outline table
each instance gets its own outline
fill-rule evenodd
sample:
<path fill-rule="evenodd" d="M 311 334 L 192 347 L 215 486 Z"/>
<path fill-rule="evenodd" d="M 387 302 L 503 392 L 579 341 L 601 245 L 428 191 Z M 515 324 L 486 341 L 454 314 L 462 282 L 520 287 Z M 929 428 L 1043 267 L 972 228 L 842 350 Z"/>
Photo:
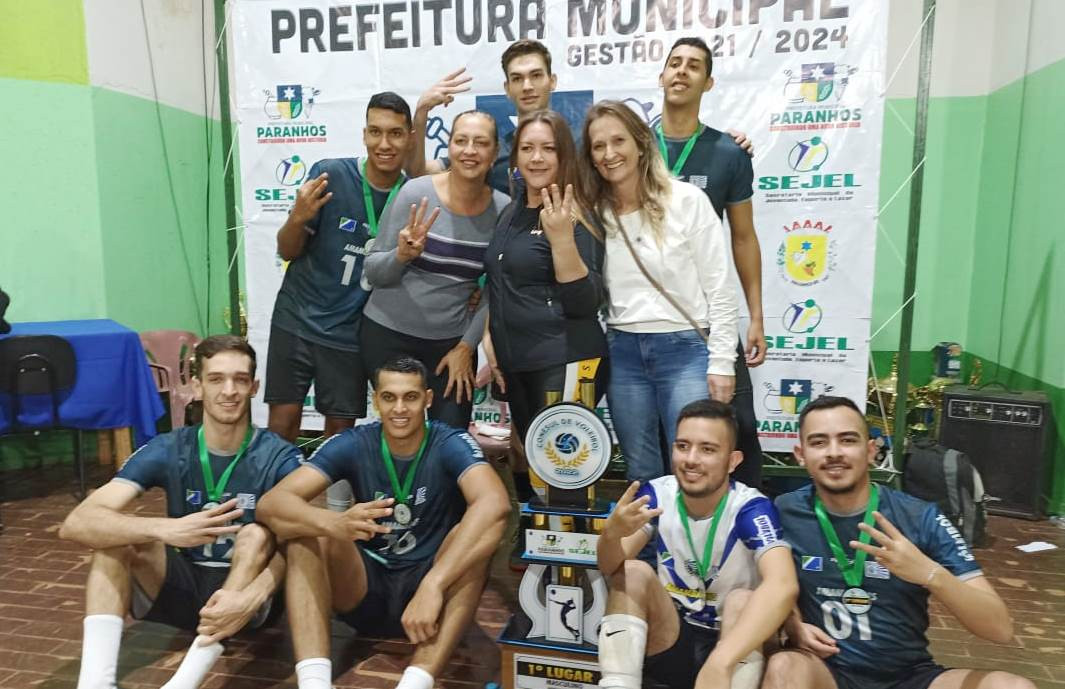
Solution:
<path fill-rule="evenodd" d="M 77 380 L 70 394 L 60 405 L 60 415 L 65 426 L 82 429 L 115 429 L 132 428 L 138 447 L 156 434 L 156 420 L 165 412 L 137 332 L 109 319 L 13 323 L 11 333 L 0 338 L 19 335 L 54 335 L 62 337 L 71 343 L 77 360 Z M 48 423 L 50 418 L 50 399 L 46 396 L 26 396 L 23 400 L 20 422 L 28 426 Z M 128 433 L 115 433 L 116 453 L 119 459 L 123 461 L 133 448 L 128 448 Z M 0 433 L 10 426 L 8 400 L 0 394 Z"/>

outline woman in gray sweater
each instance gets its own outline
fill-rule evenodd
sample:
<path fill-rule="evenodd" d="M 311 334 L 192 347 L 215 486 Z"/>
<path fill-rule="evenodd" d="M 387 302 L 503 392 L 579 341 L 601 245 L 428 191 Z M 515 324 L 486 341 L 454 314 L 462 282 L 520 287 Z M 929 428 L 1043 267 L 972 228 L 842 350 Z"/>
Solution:
<path fill-rule="evenodd" d="M 484 252 L 492 236 L 498 214 L 507 205 L 509 197 L 488 187 L 484 180 L 496 156 L 497 140 L 495 120 L 485 112 L 467 111 L 454 118 L 449 147 L 450 168 L 444 172 L 407 181 L 382 218 L 379 235 L 364 265 L 364 275 L 374 289 L 363 311 L 360 344 L 365 369 L 370 376 L 390 357 L 409 354 L 423 362 L 431 373 L 429 382 L 434 398 L 429 410 L 429 417 L 465 429 L 471 416 L 476 350 L 484 329 L 487 299 L 472 311 L 468 304 L 483 270 Z"/>

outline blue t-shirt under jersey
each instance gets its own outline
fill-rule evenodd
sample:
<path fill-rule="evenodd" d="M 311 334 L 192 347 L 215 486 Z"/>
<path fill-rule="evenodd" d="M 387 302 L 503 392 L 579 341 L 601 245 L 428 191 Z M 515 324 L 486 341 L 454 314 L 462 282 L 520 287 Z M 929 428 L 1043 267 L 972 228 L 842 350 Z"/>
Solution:
<path fill-rule="evenodd" d="M 215 506 L 209 503 L 200 460 L 197 434 L 199 426 L 180 428 L 152 439 L 130 456 L 113 480 L 129 483 L 137 487 L 141 492 L 158 487 L 166 492 L 167 516 L 178 518 Z M 298 448 L 266 429 L 256 429 L 245 454 L 235 466 L 218 503 L 224 502 L 236 497 L 243 512 L 238 521 L 246 525 L 255 521 L 255 507 L 261 496 L 299 466 L 302 456 Z M 184 554 L 196 563 L 211 566 L 228 566 L 232 555 L 232 547 L 235 534 L 221 537 L 213 544 L 181 549 Z M 219 455 L 208 452 L 214 480 L 218 481 L 235 455 Z"/>
<path fill-rule="evenodd" d="M 866 560 L 861 588 L 873 599 L 866 612 L 846 607 L 840 597 L 848 587 L 838 568 L 814 512 L 812 486 L 780 496 L 776 501 L 785 539 L 790 543 L 800 583 L 799 609 L 804 621 L 819 627 L 836 640 L 840 652 L 825 661 L 833 666 L 877 678 L 896 678 L 904 676 L 911 668 L 931 661 L 925 634 L 928 626 L 928 590 L 921 586 L 908 583 L 893 575 L 871 557 Z M 959 531 L 940 513 L 938 506 L 880 485 L 878 510 L 927 556 L 962 580 L 983 574 Z M 853 554 L 847 544 L 860 536 L 858 525 L 864 517 L 864 509 L 857 514 L 846 516 L 828 514 L 846 553 Z"/>
<path fill-rule="evenodd" d="M 365 544 L 367 552 L 390 568 L 433 558 L 447 534 L 464 514 L 466 502 L 458 484 L 459 479 L 471 467 L 485 462 L 480 446 L 469 434 L 433 420 L 428 443 L 411 485 L 412 499 L 407 503 L 412 512 L 411 522 L 406 527 L 391 519 L 380 520 L 393 530 L 388 534 L 378 535 Z M 320 446 L 307 463 L 320 471 L 332 482 L 343 479 L 350 481 L 356 503 L 395 496 L 381 453 L 382 425 L 378 422 L 354 427 L 332 437 Z M 401 484 L 414 457 L 394 458 L 397 476 Z"/>
<path fill-rule="evenodd" d="M 275 302 L 271 325 L 301 338 L 336 349 L 358 351 L 359 322 L 370 291 L 361 282 L 363 262 L 370 249 L 370 234 L 362 187 L 362 158 L 323 159 L 314 164 L 307 179 L 314 179 L 323 172 L 329 175 L 328 191 L 334 195 L 306 226 L 311 231 L 303 253 L 289 264 Z M 377 219 L 382 217 L 389 191 L 370 188 Z"/>
<path fill-rule="evenodd" d="M 727 206 L 747 201 L 753 197 L 753 168 L 750 156 L 737 145 L 731 136 L 705 125 L 677 178 L 695 185 L 706 193 L 719 217 L 721 219 Z M 670 171 L 687 143 L 687 138 L 674 139 L 666 137 L 666 147 L 669 155 L 667 167 Z"/>

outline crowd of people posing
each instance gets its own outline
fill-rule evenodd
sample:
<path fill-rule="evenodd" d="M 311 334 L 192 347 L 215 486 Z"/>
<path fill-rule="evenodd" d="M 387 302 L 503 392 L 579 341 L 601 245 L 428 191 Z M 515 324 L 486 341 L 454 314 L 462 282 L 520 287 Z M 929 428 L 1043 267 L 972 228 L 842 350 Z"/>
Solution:
<path fill-rule="evenodd" d="M 428 113 L 470 88 L 461 69 L 424 93 L 413 112 L 396 93 L 376 93 L 367 105 L 363 156 L 317 161 L 276 239 L 288 266 L 273 314 L 265 378 L 270 430 L 253 428 L 248 407 L 258 388 L 255 351 L 238 337 L 210 336 L 196 350 L 196 384 L 204 404 L 204 424 L 159 436 L 132 455 L 118 474 L 70 513 L 60 534 L 93 548 L 79 689 L 113 689 L 125 614 L 195 630 L 199 633 L 167 688 L 197 687 L 233 633 L 267 624 L 280 611 L 273 594 L 284 589 L 300 689 L 331 687 L 330 621 L 334 612 L 362 634 L 406 636 L 416 647 L 399 689 L 431 689 L 475 611 L 512 506 L 504 485 L 468 432 L 480 345 L 499 395 L 508 401 L 515 439 L 521 440 L 550 392 L 563 393 L 574 366 L 606 396 L 630 481 L 599 539 L 599 568 L 610 582 L 610 597 L 598 636 L 602 687 L 637 689 L 645 672 L 675 688 L 786 686 L 923 689 L 1030 687 L 1014 675 L 943 669 L 926 653 L 927 597 L 934 594 L 974 632 L 1003 642 L 1013 637 L 1010 616 L 962 542 L 931 506 L 868 482 L 873 446 L 861 413 L 847 400 L 825 397 L 804 410 L 797 453 L 815 485 L 772 504 L 760 491 L 760 458 L 748 368 L 764 360 L 759 249 L 752 216 L 752 166 L 744 135 L 724 133 L 699 122 L 702 97 L 713 88 L 711 52 L 700 38 L 683 38 L 673 46 L 662 68 L 663 112 L 654 130 L 624 103 L 602 100 L 591 107 L 577 136 L 549 104 L 555 81 L 548 49 L 534 40 L 517 41 L 503 53 L 504 90 L 518 112 L 516 128 L 501 138 L 493 116 L 475 109 L 453 117 L 447 158 L 426 162 L 423 149 Z M 307 461 L 294 446 L 310 385 L 328 438 Z M 168 518 L 155 520 L 124 511 L 138 495 L 155 486 L 166 490 Z M 762 645 L 783 627 L 791 645 L 765 662 Z M 370 388 L 380 422 L 359 425 Z M 751 320 L 741 337 L 736 274 Z M 515 472 L 519 500 L 529 497 L 529 480 Z M 327 508 L 312 504 L 325 491 Z"/>

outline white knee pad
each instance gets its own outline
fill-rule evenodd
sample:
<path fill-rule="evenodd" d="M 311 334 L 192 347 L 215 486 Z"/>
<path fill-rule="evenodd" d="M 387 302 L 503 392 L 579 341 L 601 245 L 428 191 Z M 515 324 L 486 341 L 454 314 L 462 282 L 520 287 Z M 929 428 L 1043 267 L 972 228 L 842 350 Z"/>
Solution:
<path fill-rule="evenodd" d="M 647 634 L 647 623 L 641 618 L 626 614 L 609 614 L 602 617 L 599 635 L 599 662 L 601 673 L 599 685 L 605 689 L 640 689 Z"/>

